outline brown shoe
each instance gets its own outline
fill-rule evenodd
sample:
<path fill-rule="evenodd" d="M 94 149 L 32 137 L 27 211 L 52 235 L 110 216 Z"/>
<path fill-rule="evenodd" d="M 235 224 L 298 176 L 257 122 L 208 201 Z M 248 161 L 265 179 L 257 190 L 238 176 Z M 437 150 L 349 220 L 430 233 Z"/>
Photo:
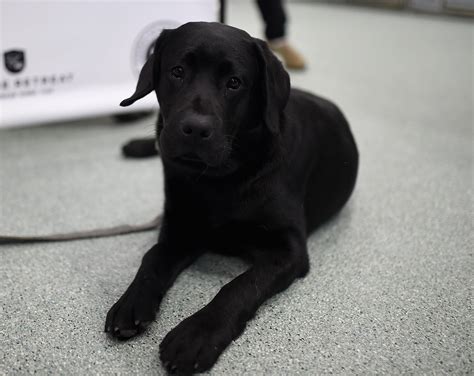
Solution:
<path fill-rule="evenodd" d="M 286 42 L 272 44 L 274 43 L 269 42 L 269 45 L 272 50 L 281 56 L 287 68 L 297 70 L 302 70 L 306 68 L 306 63 L 302 55 L 295 50 L 290 44 Z"/>

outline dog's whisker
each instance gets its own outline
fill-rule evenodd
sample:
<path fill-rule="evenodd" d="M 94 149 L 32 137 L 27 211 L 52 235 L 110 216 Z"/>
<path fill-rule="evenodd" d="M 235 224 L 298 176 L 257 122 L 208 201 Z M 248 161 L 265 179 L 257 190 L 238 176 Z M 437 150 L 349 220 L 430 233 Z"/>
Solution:
<path fill-rule="evenodd" d="M 210 165 L 206 164 L 204 169 L 203 170 L 197 177 L 195 181 L 198 182 L 201 177 L 206 173 L 209 167 L 209 166 Z"/>

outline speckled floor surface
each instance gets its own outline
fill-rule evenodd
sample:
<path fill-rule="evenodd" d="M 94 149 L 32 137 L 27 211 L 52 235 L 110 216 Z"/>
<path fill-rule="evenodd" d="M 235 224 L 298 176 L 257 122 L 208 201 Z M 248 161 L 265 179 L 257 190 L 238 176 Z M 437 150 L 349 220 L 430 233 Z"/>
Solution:
<path fill-rule="evenodd" d="M 263 306 L 244 334 L 226 350 L 210 374 L 217 375 L 414 374 L 472 374 L 472 216 L 473 26 L 468 21 L 325 5 L 291 4 L 291 37 L 309 60 L 310 68 L 304 73 L 292 74 L 292 83 L 332 98 L 340 105 L 352 125 L 361 153 L 360 174 L 355 194 L 338 218 L 310 236 L 311 274 Z M 171 328 L 208 302 L 221 286 L 246 268 L 237 260 L 208 255 L 183 273 L 164 301 L 158 319 L 144 335 L 125 343 L 112 341 L 102 333 L 105 314 L 131 281 L 142 255 L 153 242 L 157 234 L 147 233 L 115 238 L 39 245 L 0 246 L 0 375 L 43 374 L 81 375 L 86 374 L 163 375 L 158 359 L 158 343 Z M 0 233 L 39 233 L 149 220 L 160 210 L 163 198 L 160 160 L 130 161 L 121 159 L 118 145 L 132 137 L 152 134 L 152 118 L 135 125 L 119 126 L 106 119 L 22 129 L 0 131 Z M 260 36 L 257 14 L 251 3 L 234 1 L 229 4 L 230 22 Z"/>

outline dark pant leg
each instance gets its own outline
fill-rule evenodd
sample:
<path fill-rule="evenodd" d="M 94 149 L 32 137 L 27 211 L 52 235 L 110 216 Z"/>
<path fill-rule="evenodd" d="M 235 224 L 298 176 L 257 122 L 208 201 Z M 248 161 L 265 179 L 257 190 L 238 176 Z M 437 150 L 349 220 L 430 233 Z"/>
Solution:
<path fill-rule="evenodd" d="M 263 19 L 266 25 L 265 32 L 266 40 L 270 40 L 284 37 L 285 35 L 286 17 L 282 2 L 282 0 L 256 0 L 261 13 Z"/>

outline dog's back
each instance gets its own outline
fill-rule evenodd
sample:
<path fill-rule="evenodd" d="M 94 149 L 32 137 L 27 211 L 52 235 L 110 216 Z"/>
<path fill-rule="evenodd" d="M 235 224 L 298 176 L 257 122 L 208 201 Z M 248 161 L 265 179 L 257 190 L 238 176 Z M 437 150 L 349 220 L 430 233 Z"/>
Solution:
<path fill-rule="evenodd" d="M 285 110 L 286 121 L 284 142 L 288 160 L 288 176 L 297 184 L 301 184 L 304 189 L 304 199 L 307 233 L 313 230 L 320 224 L 339 211 L 349 198 L 355 185 L 358 167 L 358 151 L 347 121 L 337 106 L 328 100 L 298 89 L 292 89 L 289 102 Z"/>

